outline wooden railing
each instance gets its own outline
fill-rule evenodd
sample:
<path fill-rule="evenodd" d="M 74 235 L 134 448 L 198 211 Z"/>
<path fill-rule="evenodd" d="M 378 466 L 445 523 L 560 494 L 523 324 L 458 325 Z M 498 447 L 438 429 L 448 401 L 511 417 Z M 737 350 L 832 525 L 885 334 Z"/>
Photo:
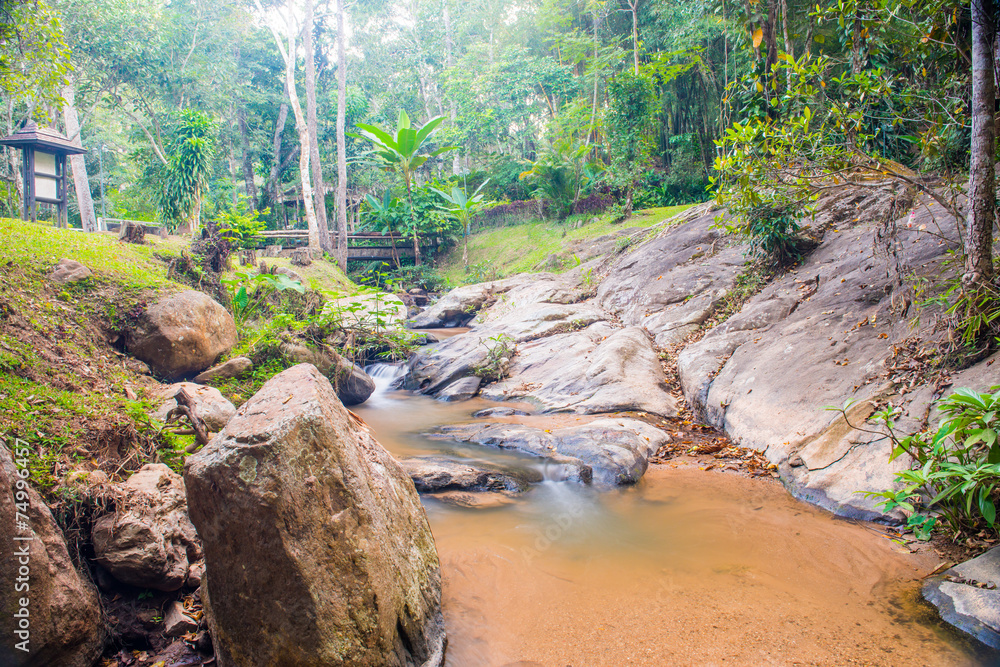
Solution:
<path fill-rule="evenodd" d="M 350 234 L 347 236 L 348 250 L 348 261 L 392 261 L 394 251 L 395 256 L 401 258 L 412 258 L 414 254 L 412 237 L 406 237 L 399 234 L 385 235 L 370 232 Z M 303 245 L 308 242 L 308 230 L 268 230 L 259 233 L 262 239 L 257 248 L 263 248 L 273 245 L 282 245 L 274 241 L 287 240 L 296 242 L 296 245 Z M 440 236 L 432 235 L 419 235 L 421 252 L 433 253 L 441 242 Z M 330 232 L 336 248 L 338 240 L 335 232 Z"/>

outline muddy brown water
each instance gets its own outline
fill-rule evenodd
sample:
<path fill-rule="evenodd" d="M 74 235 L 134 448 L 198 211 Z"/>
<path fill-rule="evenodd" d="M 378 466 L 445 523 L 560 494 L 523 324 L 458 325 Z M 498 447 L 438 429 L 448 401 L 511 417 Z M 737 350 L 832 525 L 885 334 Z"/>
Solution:
<path fill-rule="evenodd" d="M 679 464 L 652 466 L 637 486 L 602 492 L 570 483 L 542 482 L 513 504 L 491 509 L 464 509 L 424 499 L 442 565 L 444 614 L 449 635 L 449 667 L 673 665 L 998 665 L 996 658 L 938 621 L 936 613 L 919 600 L 920 580 L 939 563 L 934 553 L 909 554 L 873 526 L 841 520 L 790 497 L 779 483 Z M 399 457 L 430 454 L 503 463 L 515 467 L 538 466 L 534 460 L 486 448 L 430 439 L 419 435 L 435 426 L 468 420 L 473 411 L 496 404 L 477 400 L 453 405 L 386 389 L 391 374 L 382 367 L 375 396 L 354 410 L 371 426 L 380 442 Z"/>

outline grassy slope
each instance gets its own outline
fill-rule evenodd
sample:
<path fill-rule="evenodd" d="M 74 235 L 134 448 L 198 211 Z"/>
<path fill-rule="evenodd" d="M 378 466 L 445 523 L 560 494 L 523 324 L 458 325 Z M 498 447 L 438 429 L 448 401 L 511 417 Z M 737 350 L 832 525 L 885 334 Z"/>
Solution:
<path fill-rule="evenodd" d="M 4 239 L 0 256 L 6 279 L 0 282 L 0 440 L 25 439 L 35 452 L 31 467 L 33 480 L 41 490 L 50 490 L 67 471 L 101 468 L 107 473 L 132 471 L 160 453 L 160 459 L 179 466 L 184 439 L 158 435 L 158 426 L 146 419 L 157 383 L 128 369 L 126 355 L 111 342 L 144 307 L 162 294 L 188 287 L 167 278 L 167 263 L 187 248 L 188 239 L 172 236 L 167 239 L 147 236 L 146 245 L 124 244 L 111 234 L 90 234 L 0 218 L 0 233 Z M 314 287 L 352 295 L 358 289 L 330 262 L 318 261 L 307 267 L 293 267 Z M 63 257 L 79 261 L 93 271 L 93 277 L 67 286 L 49 281 L 48 273 Z M 291 266 L 287 260 L 267 260 L 273 264 Z"/>
<path fill-rule="evenodd" d="M 479 266 L 481 270 L 468 276 L 462 267 L 462 248 L 460 244 L 439 261 L 438 265 L 443 275 L 451 285 L 474 282 L 486 272 L 501 276 L 532 271 L 550 255 L 562 253 L 571 241 L 596 238 L 630 227 L 651 227 L 687 209 L 689 205 L 640 210 L 623 223 L 613 224 L 609 215 L 602 216 L 577 228 L 572 227 L 574 221 L 581 217 L 574 217 L 562 223 L 547 221 L 533 222 L 474 234 L 469 237 L 469 267 Z"/>
<path fill-rule="evenodd" d="M 127 369 L 124 355 L 108 341 L 136 311 L 159 294 L 182 288 L 166 278 L 166 264 L 154 256 L 168 247 L 124 245 L 108 234 L 86 234 L 2 218 L 0 228 L 5 242 L 0 252 L 0 262 L 5 266 L 5 280 L 0 283 L 0 437 L 25 439 L 34 453 L 31 465 L 32 479 L 41 490 L 50 490 L 67 471 L 102 468 L 109 473 L 133 470 L 147 462 L 160 446 L 168 445 L 145 416 L 154 382 Z M 62 258 L 76 259 L 93 270 L 94 276 L 70 285 L 58 285 L 47 278 L 51 268 Z"/>

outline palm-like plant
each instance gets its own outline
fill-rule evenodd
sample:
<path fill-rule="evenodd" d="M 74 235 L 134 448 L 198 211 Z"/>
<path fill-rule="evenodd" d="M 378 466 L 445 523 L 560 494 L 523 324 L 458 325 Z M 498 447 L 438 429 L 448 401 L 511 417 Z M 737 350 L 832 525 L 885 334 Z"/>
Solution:
<path fill-rule="evenodd" d="M 413 233 L 415 264 L 421 263 L 417 223 L 413 206 L 412 191 L 412 183 L 414 172 L 431 157 L 435 157 L 454 148 L 450 147 L 441 148 L 428 154 L 420 153 L 428 140 L 444 120 L 444 115 L 430 119 L 420 128 L 412 127 L 408 115 L 401 109 L 395 134 L 373 125 L 357 124 L 360 133 L 350 135 L 366 139 L 374 145 L 377 153 L 386 163 L 389 169 L 393 169 L 402 175 L 407 190 Z"/>
<path fill-rule="evenodd" d="M 472 217 L 479 209 L 488 203 L 483 202 L 484 195 L 479 193 L 491 179 L 486 179 L 475 191 L 471 197 L 467 196 L 465 190 L 453 185 L 450 194 L 435 188 L 430 188 L 451 205 L 442 208 L 463 225 L 463 238 L 464 242 L 463 253 L 463 267 L 468 270 L 468 241 L 469 229 Z"/>

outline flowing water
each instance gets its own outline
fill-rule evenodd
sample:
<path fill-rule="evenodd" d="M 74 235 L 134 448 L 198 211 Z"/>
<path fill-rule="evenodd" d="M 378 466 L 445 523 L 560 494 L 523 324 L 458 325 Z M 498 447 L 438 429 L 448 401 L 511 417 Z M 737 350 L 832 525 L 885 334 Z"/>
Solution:
<path fill-rule="evenodd" d="M 920 579 L 939 563 L 934 554 L 908 554 L 873 526 L 844 521 L 791 498 L 777 482 L 680 465 L 653 465 L 637 486 L 602 493 L 571 483 L 544 481 L 512 504 L 490 509 L 463 509 L 424 499 L 441 560 L 445 619 L 449 634 L 448 664 L 455 667 L 637 665 L 962 665 L 997 664 L 994 656 L 981 652 L 936 619 L 936 613 L 919 601 Z M 538 466 L 536 461 L 473 445 L 463 446 L 420 436 L 434 426 L 468 420 L 472 412 L 492 404 L 480 401 L 449 404 L 387 388 L 400 369 L 379 365 L 371 370 L 379 388 L 369 401 L 355 409 L 396 457 L 430 454 L 498 462 L 511 466 Z"/>

